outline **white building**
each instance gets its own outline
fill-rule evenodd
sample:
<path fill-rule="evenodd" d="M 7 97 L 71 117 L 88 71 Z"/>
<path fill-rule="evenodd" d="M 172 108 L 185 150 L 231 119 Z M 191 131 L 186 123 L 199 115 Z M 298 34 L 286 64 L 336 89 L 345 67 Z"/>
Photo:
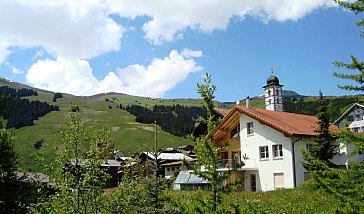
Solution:
<path fill-rule="evenodd" d="M 234 163 L 243 161 L 245 165 L 232 174 L 225 184 L 233 183 L 240 180 L 243 181 L 245 191 L 268 191 L 283 188 L 293 188 L 298 186 L 311 177 L 301 164 L 304 160 L 301 151 L 308 148 L 310 144 L 314 144 L 315 131 L 318 127 L 317 122 L 317 118 L 313 116 L 283 112 L 282 95 L 281 91 L 283 86 L 279 84 L 278 78 L 272 75 L 268 79 L 265 88 L 265 95 L 266 109 L 260 109 L 237 105 L 225 116 L 214 135 L 214 140 L 218 146 L 229 145 L 223 149 L 220 149 L 220 156 L 222 160 L 221 171 L 228 170 Z M 345 168 L 348 163 L 348 149 L 341 143 L 333 162 Z M 359 156 L 357 155 L 351 159 L 357 161 L 364 161 L 363 155 Z M 338 126 L 331 125 L 330 130 L 336 133 L 339 129 Z"/>
<path fill-rule="evenodd" d="M 301 150 L 306 148 L 314 142 L 313 138 L 317 134 L 313 131 L 317 128 L 317 118 L 313 116 L 283 112 L 279 112 L 242 106 L 235 106 L 223 120 L 214 136 L 216 142 L 219 146 L 227 142 L 229 146 L 224 149 L 220 150 L 221 157 L 229 165 L 236 161 L 244 161 L 245 165 L 233 174 L 232 178 L 227 183 L 235 182 L 237 178 L 243 179 L 245 191 L 267 191 L 282 188 L 293 188 L 298 186 L 304 181 L 309 178 L 309 174 L 305 170 L 302 165 L 303 158 Z M 347 160 L 347 156 L 344 152 L 335 158 L 335 163 L 345 166 Z M 338 131 L 338 126 L 331 125 L 331 131 Z M 238 126 L 239 135 L 234 134 Z"/>

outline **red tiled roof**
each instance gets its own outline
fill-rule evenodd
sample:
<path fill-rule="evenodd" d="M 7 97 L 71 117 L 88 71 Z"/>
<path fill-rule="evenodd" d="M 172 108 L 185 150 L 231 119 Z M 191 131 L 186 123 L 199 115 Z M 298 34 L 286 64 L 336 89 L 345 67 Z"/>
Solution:
<path fill-rule="evenodd" d="M 222 117 L 226 117 L 224 116 L 228 115 L 228 113 L 232 110 L 230 109 L 216 108 L 214 108 L 214 111 L 221 115 Z"/>
<path fill-rule="evenodd" d="M 271 111 L 262 109 L 254 108 L 250 108 L 243 106 L 235 106 L 225 118 L 220 126 L 227 120 L 237 112 L 244 114 L 257 120 L 261 123 L 269 126 L 281 132 L 287 136 L 293 136 L 297 135 L 302 136 L 314 136 L 317 134 L 315 131 L 318 127 L 317 121 L 318 121 L 316 117 L 307 115 L 299 114 L 284 112 Z M 330 131 L 335 132 L 339 131 L 338 127 L 334 125 L 330 125 Z"/>

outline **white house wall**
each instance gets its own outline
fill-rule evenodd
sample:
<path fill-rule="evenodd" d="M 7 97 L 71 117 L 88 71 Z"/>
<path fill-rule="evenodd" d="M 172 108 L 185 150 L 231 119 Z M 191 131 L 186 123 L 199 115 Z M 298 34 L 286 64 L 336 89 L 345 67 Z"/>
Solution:
<path fill-rule="evenodd" d="M 291 155 L 292 145 L 290 138 L 284 136 L 282 133 L 275 130 L 268 126 L 264 125 L 257 121 L 245 115 L 240 115 L 240 125 L 241 129 L 240 133 L 241 151 L 242 158 L 245 156 L 256 161 L 258 167 L 258 171 L 249 171 L 245 172 L 245 188 L 248 192 L 250 189 L 250 174 L 256 173 L 257 187 L 257 191 L 267 191 L 275 189 L 273 175 L 275 173 L 284 173 L 284 188 L 294 188 L 293 176 L 292 153 Z M 283 157 L 274 159 L 273 156 L 273 150 L 272 145 L 282 144 L 283 150 Z M 269 158 L 265 160 L 260 160 L 260 153 L 259 146 L 268 146 Z M 253 128 L 254 132 L 253 135 L 247 135 L 247 122 L 253 122 Z"/>
<path fill-rule="evenodd" d="M 305 170 L 302 164 L 304 161 L 302 150 L 306 150 L 307 149 L 306 145 L 314 143 L 312 139 L 310 138 L 292 138 L 291 140 L 294 145 L 295 160 L 296 182 L 296 187 L 300 186 L 305 180 L 304 181 L 305 172 L 307 172 L 307 170 Z"/>

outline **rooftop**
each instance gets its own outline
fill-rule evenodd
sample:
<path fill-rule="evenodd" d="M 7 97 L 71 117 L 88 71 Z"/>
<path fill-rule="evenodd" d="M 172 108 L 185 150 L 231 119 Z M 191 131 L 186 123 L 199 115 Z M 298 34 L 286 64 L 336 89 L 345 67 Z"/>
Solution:
<path fill-rule="evenodd" d="M 318 128 L 317 119 L 315 116 L 313 116 L 284 112 L 271 111 L 262 109 L 254 108 L 250 108 L 243 106 L 236 105 L 230 112 L 223 120 L 219 127 L 218 126 L 219 130 L 215 134 L 215 139 L 219 139 L 223 134 L 223 130 L 227 129 L 231 129 L 235 127 L 239 121 L 240 114 L 246 115 L 257 120 L 261 123 L 270 127 L 282 133 L 286 136 L 299 136 L 312 137 L 318 134 L 314 131 Z M 330 131 L 335 132 L 339 131 L 338 127 L 334 125 L 330 125 Z"/>

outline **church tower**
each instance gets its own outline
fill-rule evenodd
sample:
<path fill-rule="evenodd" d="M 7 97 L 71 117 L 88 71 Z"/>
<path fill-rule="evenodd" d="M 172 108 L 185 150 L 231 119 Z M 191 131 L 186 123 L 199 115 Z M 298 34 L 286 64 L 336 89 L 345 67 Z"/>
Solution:
<path fill-rule="evenodd" d="M 282 90 L 282 85 L 279 84 L 279 79 L 273 74 L 273 70 L 272 73 L 270 77 L 268 77 L 267 82 L 267 86 L 266 84 L 263 88 L 265 89 L 265 109 L 268 110 L 274 111 L 278 111 L 282 112 L 283 110 Z"/>

